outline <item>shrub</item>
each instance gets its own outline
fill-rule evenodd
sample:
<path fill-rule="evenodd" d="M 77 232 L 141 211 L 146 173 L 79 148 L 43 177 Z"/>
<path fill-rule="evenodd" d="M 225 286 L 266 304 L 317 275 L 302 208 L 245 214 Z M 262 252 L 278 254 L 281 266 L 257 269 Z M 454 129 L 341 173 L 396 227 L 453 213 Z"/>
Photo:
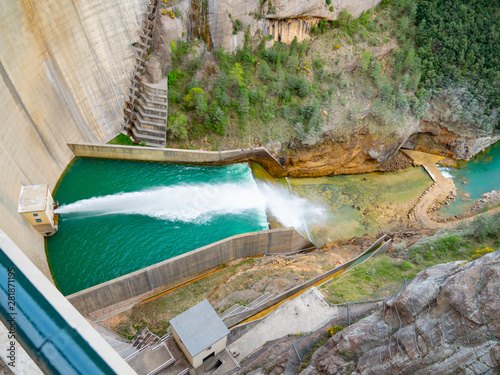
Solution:
<path fill-rule="evenodd" d="M 179 69 L 175 69 L 168 73 L 168 84 L 169 88 L 174 87 L 177 85 L 178 81 L 181 81 L 185 79 L 186 75 L 186 73 L 178 70 Z"/>
<path fill-rule="evenodd" d="M 332 337 L 333 336 L 337 333 L 341 331 L 346 327 L 342 326 L 338 326 L 336 325 L 327 329 L 327 333 Z"/>
<path fill-rule="evenodd" d="M 500 234 L 500 214 L 496 214 L 491 216 L 485 215 L 478 216 L 471 224 L 471 236 L 475 239 L 482 242 L 488 238 L 498 238 Z"/>
<path fill-rule="evenodd" d="M 242 24 L 240 19 L 236 19 L 236 20 L 233 27 L 233 34 L 235 34 L 235 35 L 241 30 Z"/>
<path fill-rule="evenodd" d="M 183 100 L 188 108 L 194 108 L 195 112 L 198 116 L 203 116 L 208 110 L 207 98 L 205 92 L 200 88 L 195 87 L 189 90 L 188 94 L 183 98 Z"/>
<path fill-rule="evenodd" d="M 383 85 L 380 90 L 380 96 L 383 101 L 389 101 L 391 97 L 392 93 L 392 85 L 389 83 L 387 83 Z"/>
<path fill-rule="evenodd" d="M 281 111 L 283 118 L 288 119 L 290 115 L 291 111 L 290 106 L 288 105 L 284 105 Z"/>
<path fill-rule="evenodd" d="M 253 89 L 249 94 L 249 99 L 250 103 L 255 104 L 259 101 L 259 94 L 257 89 Z"/>
<path fill-rule="evenodd" d="M 291 90 L 296 93 L 299 97 L 304 98 L 308 95 L 309 91 L 309 84 L 306 82 L 304 78 L 298 78 L 295 76 L 293 76 L 289 79 L 288 84 Z"/>
<path fill-rule="evenodd" d="M 363 71 L 367 71 L 368 67 L 370 66 L 371 56 L 369 51 L 364 51 L 359 61 L 360 67 Z"/>
<path fill-rule="evenodd" d="M 474 253 L 470 258 L 470 260 L 473 260 L 478 259 L 487 254 L 496 251 L 495 249 L 492 249 L 488 247 L 487 247 L 480 249 L 476 249 Z"/>
<path fill-rule="evenodd" d="M 249 111 L 249 98 L 247 90 L 245 89 L 246 90 L 241 90 L 238 100 L 238 107 L 237 109 L 241 119 L 245 120 L 247 115 Z"/>
<path fill-rule="evenodd" d="M 241 86 L 244 85 L 244 81 L 243 77 L 244 73 L 243 68 L 242 68 L 240 63 L 235 63 L 233 67 L 230 71 L 230 78 L 236 83 Z"/>
<path fill-rule="evenodd" d="M 215 105 L 211 108 L 210 119 L 209 123 L 205 125 L 211 130 L 220 135 L 223 135 L 226 131 L 228 120 L 225 113 L 218 105 Z"/>
<path fill-rule="evenodd" d="M 269 80 L 271 79 L 271 75 L 269 66 L 266 61 L 263 61 L 261 66 L 260 73 L 261 79 L 265 80 Z"/>
<path fill-rule="evenodd" d="M 189 107 L 193 107 L 195 103 L 194 101 L 197 96 L 205 96 L 205 92 L 200 88 L 199 87 L 195 87 L 191 89 L 190 89 L 187 95 L 185 96 L 184 96 L 183 100 L 186 104 Z"/>
<path fill-rule="evenodd" d="M 166 129 L 167 131 L 167 136 L 182 141 L 186 138 L 187 134 L 187 119 L 186 115 L 182 114 L 174 114 L 168 118 Z"/>

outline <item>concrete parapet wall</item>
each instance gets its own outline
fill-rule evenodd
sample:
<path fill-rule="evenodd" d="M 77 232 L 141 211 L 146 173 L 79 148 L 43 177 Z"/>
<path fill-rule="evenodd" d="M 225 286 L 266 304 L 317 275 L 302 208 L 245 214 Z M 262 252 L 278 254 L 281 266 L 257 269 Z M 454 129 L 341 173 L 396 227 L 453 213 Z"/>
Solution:
<path fill-rule="evenodd" d="M 276 159 L 263 147 L 222 151 L 203 151 L 165 148 L 161 149 L 146 147 L 111 145 L 87 144 L 67 144 L 76 157 L 84 157 L 114 159 L 147 161 L 181 163 L 213 165 L 218 165 L 248 161 L 253 161 L 260 164 L 274 177 L 282 177 L 287 175 L 286 171 Z"/>
<path fill-rule="evenodd" d="M 234 259 L 273 253 L 285 254 L 313 248 L 313 244 L 306 239 L 293 228 L 282 228 L 238 235 L 214 243 L 156 264 L 123 276 L 73 294 L 66 298 L 83 314 L 93 312 L 176 282 L 195 275 Z"/>

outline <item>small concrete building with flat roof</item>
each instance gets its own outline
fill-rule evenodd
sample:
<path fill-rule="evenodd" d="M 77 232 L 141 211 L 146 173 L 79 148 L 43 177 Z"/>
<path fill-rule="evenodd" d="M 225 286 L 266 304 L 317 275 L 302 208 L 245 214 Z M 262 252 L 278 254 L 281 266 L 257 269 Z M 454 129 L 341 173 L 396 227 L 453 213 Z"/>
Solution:
<path fill-rule="evenodd" d="M 51 194 L 48 185 L 44 184 L 45 185 L 36 185 L 22 186 L 19 199 L 18 212 L 27 219 L 28 222 L 40 233 L 45 236 L 49 236 L 55 233 L 58 228 L 54 215 L 54 202 Z"/>
<path fill-rule="evenodd" d="M 220 353 L 225 350 L 229 331 L 208 301 L 204 300 L 171 320 L 170 321 L 173 335 L 178 344 L 192 366 L 196 369 L 208 360 L 213 360 Z"/>

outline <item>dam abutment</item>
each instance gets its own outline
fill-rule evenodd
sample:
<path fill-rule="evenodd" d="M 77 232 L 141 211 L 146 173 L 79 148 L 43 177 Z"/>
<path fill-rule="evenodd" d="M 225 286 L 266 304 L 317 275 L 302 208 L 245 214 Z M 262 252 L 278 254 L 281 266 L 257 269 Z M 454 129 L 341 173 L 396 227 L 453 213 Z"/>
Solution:
<path fill-rule="evenodd" d="M 131 273 L 109 281 L 67 296 L 68 300 L 83 314 L 91 313 L 150 292 L 156 289 L 173 285 L 181 280 L 185 280 L 226 262 L 236 259 L 269 254 L 288 254 L 316 248 L 314 245 L 293 228 L 280 228 L 269 230 L 237 235 L 200 248 Z"/>

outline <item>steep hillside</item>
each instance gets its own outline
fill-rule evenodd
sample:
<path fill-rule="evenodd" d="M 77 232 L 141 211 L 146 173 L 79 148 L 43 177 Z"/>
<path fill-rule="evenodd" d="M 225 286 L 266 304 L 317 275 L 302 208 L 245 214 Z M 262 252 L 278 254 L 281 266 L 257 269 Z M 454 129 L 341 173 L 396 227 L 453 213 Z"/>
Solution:
<path fill-rule="evenodd" d="M 467 159 L 500 138 L 497 98 L 493 94 L 498 85 L 497 33 L 494 26 L 498 19 L 496 9 L 478 2 L 451 7 L 455 15 L 476 14 L 470 20 L 484 26 L 468 30 L 465 23 L 454 27 L 455 19 L 436 18 L 435 2 L 416 2 L 412 0 L 388 0 L 373 9 L 364 2 L 350 2 L 352 8 L 345 9 L 328 1 L 301 3 L 297 7 L 287 1 L 247 2 L 241 7 L 212 2 L 193 3 L 165 1 L 158 9 L 152 56 L 157 56 L 164 74 L 169 76 L 169 99 L 168 146 L 219 150 L 264 144 L 286 159 L 291 175 L 308 176 L 391 169 L 399 161 L 390 159 L 401 146 Z M 468 54 L 466 66 L 455 60 L 448 49 L 435 47 L 449 42 L 444 33 L 459 27 L 461 44 L 478 46 L 477 50 L 493 54 L 490 63 L 477 54 Z M 494 13 L 493 21 L 485 23 L 484 12 Z M 482 48 L 492 40 L 492 46 Z M 456 53 L 467 53 L 459 48 Z"/>

